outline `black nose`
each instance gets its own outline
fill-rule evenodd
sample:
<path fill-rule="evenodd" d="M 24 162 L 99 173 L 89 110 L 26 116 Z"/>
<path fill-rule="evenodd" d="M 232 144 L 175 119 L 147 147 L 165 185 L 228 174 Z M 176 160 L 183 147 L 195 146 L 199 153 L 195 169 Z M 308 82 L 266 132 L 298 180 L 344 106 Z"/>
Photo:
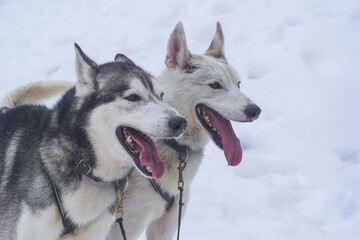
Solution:
<path fill-rule="evenodd" d="M 177 116 L 170 118 L 168 123 L 170 128 L 174 130 L 177 134 L 181 134 L 185 129 L 187 125 L 187 122 L 183 117 Z"/>
<path fill-rule="evenodd" d="M 253 104 L 251 104 L 246 107 L 244 111 L 246 115 L 249 120 L 255 119 L 260 115 L 261 111 L 261 110 L 257 105 Z"/>

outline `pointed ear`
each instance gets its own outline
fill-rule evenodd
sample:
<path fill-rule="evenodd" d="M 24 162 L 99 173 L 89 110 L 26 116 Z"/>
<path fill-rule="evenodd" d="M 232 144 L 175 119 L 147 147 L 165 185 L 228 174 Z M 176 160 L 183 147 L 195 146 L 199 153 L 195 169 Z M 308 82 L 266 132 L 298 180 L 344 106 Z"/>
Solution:
<path fill-rule="evenodd" d="M 129 63 L 127 64 L 135 65 L 135 63 L 130 59 L 124 55 L 122 54 L 117 54 L 115 57 L 115 62 L 120 62 Z"/>
<path fill-rule="evenodd" d="M 181 70 L 185 67 L 185 63 L 190 59 L 190 53 L 187 47 L 184 29 L 183 28 L 183 23 L 179 22 L 171 34 L 168 42 L 167 53 L 165 63 L 168 68 L 173 68 L 180 67 Z"/>
<path fill-rule="evenodd" d="M 76 71 L 77 75 L 76 90 L 76 95 L 78 96 L 82 96 L 98 90 L 98 84 L 96 80 L 96 78 L 98 71 L 98 65 L 88 57 L 85 54 L 77 44 L 75 42 L 74 47 L 75 45 L 76 59 Z"/>
<path fill-rule="evenodd" d="M 212 41 L 209 48 L 208 49 L 205 53 L 205 55 L 213 56 L 213 57 L 217 58 L 221 58 L 225 59 L 224 46 L 224 39 L 223 32 L 221 26 L 221 25 L 218 21 L 217 23 L 217 27 L 216 32 Z"/>

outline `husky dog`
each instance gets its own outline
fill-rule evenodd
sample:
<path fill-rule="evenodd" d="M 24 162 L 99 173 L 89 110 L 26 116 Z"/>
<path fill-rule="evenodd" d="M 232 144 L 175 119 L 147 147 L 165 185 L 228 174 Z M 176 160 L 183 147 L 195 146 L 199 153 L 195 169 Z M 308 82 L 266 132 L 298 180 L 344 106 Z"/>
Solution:
<path fill-rule="evenodd" d="M 146 228 L 147 240 L 171 240 L 177 226 L 179 193 L 178 188 L 178 168 L 182 149 L 189 149 L 187 164 L 183 174 L 185 186 L 184 197 L 184 203 L 188 201 L 190 184 L 196 173 L 203 157 L 204 148 L 210 137 L 220 149 L 223 149 L 228 165 L 235 166 L 239 164 L 242 158 L 242 149 L 240 143 L 233 130 L 229 120 L 240 122 L 250 122 L 258 118 L 261 111 L 259 107 L 240 91 L 240 80 L 236 72 L 227 62 L 224 52 L 224 39 L 221 26 L 218 22 L 216 32 L 209 48 L 203 55 L 193 55 L 188 50 L 182 23 L 180 21 L 176 26 L 169 39 L 165 63 L 167 68 L 159 78 L 164 90 L 164 101 L 177 110 L 187 120 L 188 125 L 183 136 L 172 143 L 161 141 L 155 142 L 160 154 L 160 158 L 166 162 L 166 169 L 162 179 L 150 181 L 137 172 L 131 175 L 126 193 L 124 205 L 125 216 L 124 223 L 128 240 L 137 239 Z M 113 226 L 109 235 L 108 239 L 112 240 L 121 239 L 121 234 L 117 227 Z"/>
<path fill-rule="evenodd" d="M 130 172 L 137 172 L 142 176 L 159 179 L 165 171 L 165 163 L 161 161 L 154 143 L 151 138 L 170 138 L 182 136 L 187 123 L 177 112 L 162 101 L 162 94 L 159 86 L 154 78 L 135 64 L 124 55 L 118 54 L 114 62 L 98 65 L 83 53 L 79 46 L 75 44 L 77 77 L 76 85 L 64 94 L 53 109 L 38 105 L 17 105 L 29 102 L 37 102 L 36 93 L 31 93 L 45 88 L 25 88 L 12 94 L 3 102 L 3 106 L 14 107 L 0 114 L 0 239 L 32 239 L 43 240 L 66 238 L 84 230 L 90 223 L 96 223 L 96 231 L 85 234 L 83 239 L 105 239 L 114 220 L 114 214 L 118 203 L 116 194 L 117 190 L 126 184 L 126 179 Z M 67 88 L 55 84 L 55 89 Z M 47 97 L 45 93 L 38 98 Z M 49 96 L 59 91 L 54 90 Z"/>

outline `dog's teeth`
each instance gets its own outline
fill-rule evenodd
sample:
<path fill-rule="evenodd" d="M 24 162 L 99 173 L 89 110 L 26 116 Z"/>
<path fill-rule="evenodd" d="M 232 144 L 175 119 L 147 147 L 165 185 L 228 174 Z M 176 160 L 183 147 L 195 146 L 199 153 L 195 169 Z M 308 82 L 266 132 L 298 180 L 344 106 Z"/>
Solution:
<path fill-rule="evenodd" d="M 132 140 L 130 136 L 128 136 L 127 135 L 126 140 L 130 145 L 132 142 Z"/>
<path fill-rule="evenodd" d="M 146 170 L 151 173 L 152 171 L 150 167 L 146 167 Z"/>
<path fill-rule="evenodd" d="M 204 119 L 209 126 L 212 127 L 212 125 L 210 121 L 209 116 L 205 115 L 204 118 Z"/>
<path fill-rule="evenodd" d="M 134 150 L 137 155 L 139 155 L 139 151 L 135 149 L 136 150 Z"/>

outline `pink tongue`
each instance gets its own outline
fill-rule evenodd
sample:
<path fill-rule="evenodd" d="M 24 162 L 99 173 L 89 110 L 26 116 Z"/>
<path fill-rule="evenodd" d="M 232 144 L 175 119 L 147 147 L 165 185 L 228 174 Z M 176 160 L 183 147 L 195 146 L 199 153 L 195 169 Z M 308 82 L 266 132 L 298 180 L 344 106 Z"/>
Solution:
<path fill-rule="evenodd" d="M 234 132 L 231 124 L 230 121 L 224 118 L 220 115 L 214 111 L 211 110 L 207 108 L 202 109 L 206 111 L 205 112 L 210 118 L 212 125 L 220 134 L 223 143 L 223 147 L 224 153 L 229 165 L 231 166 L 235 166 L 239 164 L 241 162 L 242 158 L 242 150 L 241 146 L 240 141 L 237 137 Z"/>
<path fill-rule="evenodd" d="M 139 150 L 140 154 L 140 161 L 143 166 L 149 167 L 151 168 L 153 177 L 157 179 L 161 178 L 165 170 L 165 162 L 161 160 L 160 159 L 157 149 L 154 143 L 150 138 L 146 138 L 146 139 L 140 136 L 133 134 L 129 131 L 129 134 L 131 137 L 136 143 L 136 149 Z"/>

